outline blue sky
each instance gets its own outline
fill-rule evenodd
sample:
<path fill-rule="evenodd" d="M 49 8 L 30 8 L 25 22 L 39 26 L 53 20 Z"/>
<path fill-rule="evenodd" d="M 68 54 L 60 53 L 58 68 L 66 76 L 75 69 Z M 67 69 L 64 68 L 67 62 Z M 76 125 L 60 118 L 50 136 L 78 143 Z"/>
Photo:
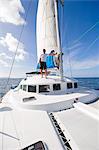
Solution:
<path fill-rule="evenodd" d="M 66 76 L 83 77 L 99 77 L 99 1 L 75 1 L 65 0 L 64 7 L 64 13 L 63 20 L 60 21 L 60 26 L 62 42 L 62 47 L 64 54 L 64 73 Z M 24 29 L 22 35 L 18 52 L 13 68 L 12 72 L 11 77 L 24 77 L 25 73 L 31 71 L 33 71 L 36 67 L 36 60 L 37 62 L 36 53 L 36 20 L 37 4 L 38 0 L 32 0 L 31 6 L 29 10 L 28 16 L 26 21 L 23 19 L 25 18 L 30 0 L 13 0 L 14 2 L 12 4 L 8 2 L 9 3 L 5 3 L 5 0 L 0 5 L 1 10 L 0 11 L 0 77 L 8 77 L 11 66 L 15 52 L 15 51 L 21 30 L 22 30 L 22 26 L 24 25 Z M 60 18 L 62 18 L 61 9 L 62 8 L 59 8 L 59 12 Z M 13 9 L 12 11 L 12 7 L 13 5 Z M 63 29 L 62 27 L 63 24 Z"/>

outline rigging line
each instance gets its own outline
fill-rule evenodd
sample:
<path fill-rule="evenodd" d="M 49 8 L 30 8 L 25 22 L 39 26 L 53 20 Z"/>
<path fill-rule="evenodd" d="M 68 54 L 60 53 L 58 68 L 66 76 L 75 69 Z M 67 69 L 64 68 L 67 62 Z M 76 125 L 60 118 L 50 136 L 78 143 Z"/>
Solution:
<path fill-rule="evenodd" d="M 70 54 L 70 49 L 68 49 L 68 35 L 67 37 L 67 48 L 68 56 L 68 60 L 70 71 L 70 76 L 73 77 L 72 66 Z"/>
<path fill-rule="evenodd" d="M 76 43 L 81 39 L 90 31 L 98 24 L 99 24 L 99 21 L 97 22 L 86 31 L 82 34 L 81 35 L 79 38 L 74 41 L 74 43 Z M 71 45 L 74 46 L 74 44 Z"/>
<path fill-rule="evenodd" d="M 72 65 L 70 55 L 70 50 L 68 49 L 67 48 L 68 52 L 68 60 L 70 71 L 70 76 L 73 77 L 72 69 Z M 61 36 L 62 37 L 62 33 L 65 33 L 63 32 L 64 26 L 64 8 L 62 4 L 63 10 L 62 14 L 63 12 L 63 23 Z M 68 44 L 68 37 L 67 39 L 67 46 Z M 61 46 L 63 44 L 61 43 Z M 61 38 L 61 40 L 62 43 L 62 40 Z"/>
<path fill-rule="evenodd" d="M 4 129 L 5 116 L 5 113 L 4 113 L 2 121 L 2 133 L 3 133 Z M 3 136 L 4 134 L 2 134 L 2 149 L 3 150 Z"/>
<path fill-rule="evenodd" d="M 61 11 L 60 16 L 61 20 L 59 21 L 61 21 L 60 28 L 61 35 L 60 36 L 60 43 L 61 53 L 62 51 L 61 55 L 61 59 L 62 63 L 61 61 L 62 65 L 62 69 L 61 67 L 63 73 L 63 54 L 62 56 L 63 51 L 62 44 L 63 46 L 62 40 L 63 42 L 63 36 L 62 35 L 64 31 L 64 3 L 63 5 L 61 0 L 60 2 L 61 3 L 60 7 Z"/>
<path fill-rule="evenodd" d="M 63 31 L 64 27 L 64 6 L 62 5 L 65 5 L 61 2 L 62 3 L 61 6 L 63 8 L 61 12 L 62 15 L 61 20 L 61 24 L 62 28 L 61 33 L 61 49 L 62 47 L 62 36 L 64 32 L 63 33 L 64 29 Z M 73 76 L 72 73 L 72 66 L 70 56 L 70 52 L 68 48 L 68 59 L 70 70 L 70 76 L 72 77 Z M 68 41 L 67 44 L 68 46 Z"/>
<path fill-rule="evenodd" d="M 87 50 L 91 48 L 96 42 L 99 38 L 99 35 L 89 46 L 87 49 Z"/>
<path fill-rule="evenodd" d="M 12 61 L 12 63 L 9 74 L 7 82 L 5 86 L 5 88 L 6 90 L 10 79 L 10 78 L 12 71 L 15 60 L 15 58 L 17 54 L 17 53 L 20 43 L 22 35 L 25 25 L 24 23 L 22 26 L 22 27 L 19 37 L 18 43 L 16 48 L 14 57 Z M 24 20 L 26 21 L 27 19 L 30 8 L 31 8 L 32 0 L 30 0 L 27 10 L 27 12 Z"/>
<path fill-rule="evenodd" d="M 76 40 L 75 39 L 75 43 L 76 43 L 80 40 L 89 32 L 93 29 L 94 29 L 97 24 L 99 24 L 99 21 L 97 22 L 93 25 L 87 30 Z"/>
<path fill-rule="evenodd" d="M 99 38 L 99 35 L 88 47 L 85 52 L 89 52 L 87 51 L 96 43 Z M 80 56 L 84 56 L 84 52 L 83 54 Z"/>
<path fill-rule="evenodd" d="M 18 133 L 16 125 L 12 112 L 10 112 L 11 118 L 13 122 L 14 126 L 14 127 L 16 134 L 19 144 L 19 148 L 21 148 L 21 144 L 20 137 Z"/>
<path fill-rule="evenodd" d="M 68 56 L 70 57 L 68 57 L 70 69 L 70 76 L 73 77 L 72 68 L 72 66 L 70 54 L 70 50 L 68 48 Z"/>
<path fill-rule="evenodd" d="M 63 36 L 62 36 L 64 32 L 64 6 L 62 4 L 61 8 L 62 6 L 61 11 L 62 9 L 61 14 L 62 14 L 61 21 L 61 49 L 62 47 Z"/>
<path fill-rule="evenodd" d="M 61 1 L 61 6 L 62 8 L 61 9 L 62 9 L 61 15 L 62 14 L 62 17 L 61 17 L 61 46 L 64 44 L 62 42 L 63 42 L 63 33 L 64 33 L 64 3 Z M 62 48 L 62 47 L 61 47 Z"/>

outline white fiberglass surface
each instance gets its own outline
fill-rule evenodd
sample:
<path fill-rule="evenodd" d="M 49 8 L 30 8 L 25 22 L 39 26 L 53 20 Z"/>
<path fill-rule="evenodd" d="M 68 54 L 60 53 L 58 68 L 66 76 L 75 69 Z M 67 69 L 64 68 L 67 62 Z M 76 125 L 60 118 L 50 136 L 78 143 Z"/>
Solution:
<path fill-rule="evenodd" d="M 55 95 L 57 94 L 53 95 L 41 94 L 37 94 L 25 92 L 21 90 L 17 92 L 15 92 L 13 93 L 12 91 L 12 98 L 18 101 L 22 102 L 22 99 L 25 97 L 35 96 L 37 100 L 31 102 L 34 104 L 48 104 L 54 102 L 52 103 L 60 102 L 68 100 L 74 99 L 78 97 L 79 98 L 84 97 L 90 95 L 87 93 L 76 93 L 66 94 L 60 95 L 62 94 L 58 95 Z"/>
<path fill-rule="evenodd" d="M 61 144 L 55 131 L 48 116 L 46 112 L 38 111 L 28 111 L 20 110 L 16 111 L 11 109 L 11 107 L 6 105 L 0 104 L 0 150 L 2 149 L 5 150 L 9 150 L 13 149 L 13 150 L 17 149 L 21 149 L 34 143 L 39 141 L 43 141 L 47 146 L 50 150 L 52 150 L 63 149 Z"/>
<path fill-rule="evenodd" d="M 74 147 L 76 146 L 76 149 L 81 150 L 98 150 L 99 146 L 99 120 L 97 120 L 82 112 L 81 112 L 75 108 L 72 108 L 72 109 L 56 113 L 54 113 L 56 120 L 58 120 L 58 123 L 60 123 L 60 125 L 63 129 L 64 130 L 64 134 L 66 135 L 69 140 L 70 138 L 71 147 L 74 148 L 74 149 L 72 150 L 76 150 L 75 149 Z"/>
<path fill-rule="evenodd" d="M 99 100 L 95 102 L 90 104 L 91 107 L 93 107 L 99 111 Z"/>

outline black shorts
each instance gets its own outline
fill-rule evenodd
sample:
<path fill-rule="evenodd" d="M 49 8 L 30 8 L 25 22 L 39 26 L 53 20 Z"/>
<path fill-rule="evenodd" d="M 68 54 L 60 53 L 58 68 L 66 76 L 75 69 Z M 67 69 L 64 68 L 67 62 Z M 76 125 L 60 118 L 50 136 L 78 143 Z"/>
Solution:
<path fill-rule="evenodd" d="M 43 69 L 41 70 L 45 69 L 44 70 L 47 69 L 46 62 L 40 62 L 40 69 Z"/>

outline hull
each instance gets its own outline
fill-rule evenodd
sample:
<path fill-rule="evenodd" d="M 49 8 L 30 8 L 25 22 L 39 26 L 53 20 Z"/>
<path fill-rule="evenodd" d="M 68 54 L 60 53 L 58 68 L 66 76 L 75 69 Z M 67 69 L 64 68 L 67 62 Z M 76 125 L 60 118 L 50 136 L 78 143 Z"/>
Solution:
<path fill-rule="evenodd" d="M 36 144 L 43 146 L 43 150 L 59 150 L 79 150 L 88 149 L 92 150 L 92 147 L 97 150 L 99 146 L 97 139 L 97 135 L 99 119 L 99 110 L 97 107 L 97 110 L 91 106 L 83 103 L 92 103 L 99 97 L 99 93 L 97 91 L 83 88 L 75 86 L 77 81 L 65 77 L 64 82 L 61 82 L 60 78 L 56 76 L 50 76 L 46 79 L 42 79 L 39 75 L 35 75 L 37 76 L 29 77 L 26 79 L 21 81 L 18 87 L 14 89 L 9 91 L 3 98 L 3 100 L 0 106 L 0 149 L 8 150 L 11 149 L 17 150 L 18 149 L 23 150 L 27 148 L 35 147 Z M 40 92 L 39 86 L 43 85 L 47 85 L 48 89 L 50 84 L 50 90 L 42 93 L 37 93 Z M 31 84 L 34 88 L 36 84 L 36 93 L 28 91 Z M 61 84 L 61 88 L 59 92 L 59 87 L 57 87 L 58 91 L 53 91 L 53 85 L 57 85 Z M 70 89 L 66 88 L 66 84 L 67 86 L 69 82 L 69 88 L 72 82 L 72 88 Z M 99 101 L 97 100 L 97 105 L 98 107 Z M 88 132 L 88 135 L 84 134 Z"/>

